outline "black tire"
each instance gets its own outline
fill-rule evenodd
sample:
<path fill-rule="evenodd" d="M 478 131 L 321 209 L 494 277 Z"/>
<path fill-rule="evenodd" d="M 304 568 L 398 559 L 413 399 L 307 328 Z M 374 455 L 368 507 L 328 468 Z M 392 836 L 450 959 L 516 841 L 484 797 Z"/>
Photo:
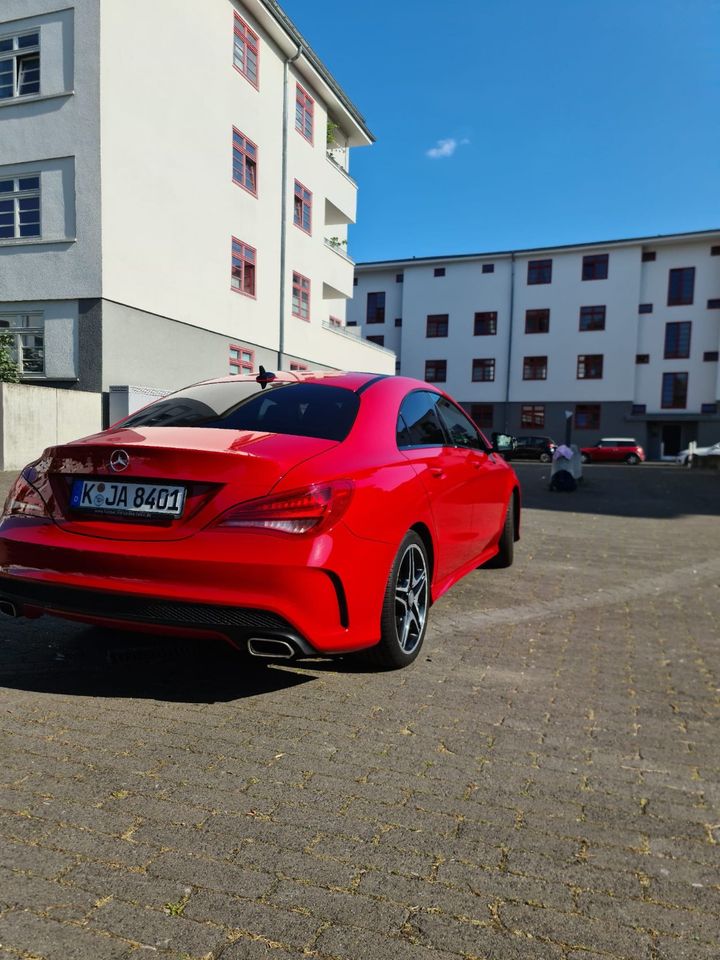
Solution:
<path fill-rule="evenodd" d="M 541 453 L 539 458 L 541 463 L 548 464 L 551 460 L 551 455 L 545 452 Z"/>
<path fill-rule="evenodd" d="M 581 463 L 586 464 L 590 462 L 590 458 L 587 454 L 583 453 L 581 455 Z"/>
<path fill-rule="evenodd" d="M 505 520 L 498 544 L 499 549 L 495 557 L 485 563 L 484 567 L 495 569 L 500 569 L 509 567 L 513 564 L 514 556 L 515 529 L 514 516 L 514 497 L 512 494 L 506 511 Z"/>
<path fill-rule="evenodd" d="M 634 454 L 629 454 L 626 458 L 626 463 L 630 465 L 636 465 L 640 463 L 640 459 L 638 455 L 633 453 Z"/>
<path fill-rule="evenodd" d="M 381 617 L 381 638 L 378 644 L 366 652 L 366 662 L 382 669 L 399 669 L 407 666 L 415 660 L 419 653 L 426 633 L 430 599 L 429 585 L 430 573 L 427 551 L 421 538 L 411 529 L 401 543 L 392 566 L 386 588 Z"/>

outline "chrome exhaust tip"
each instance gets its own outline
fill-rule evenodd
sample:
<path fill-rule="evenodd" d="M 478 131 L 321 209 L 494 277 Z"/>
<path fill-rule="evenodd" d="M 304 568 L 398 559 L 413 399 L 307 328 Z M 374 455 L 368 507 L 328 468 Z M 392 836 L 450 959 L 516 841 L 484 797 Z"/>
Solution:
<path fill-rule="evenodd" d="M 257 657 L 277 659 L 291 659 L 295 657 L 296 652 L 292 644 L 285 640 L 274 638 L 258 638 L 254 637 L 247 640 L 247 649 L 250 655 Z"/>
<path fill-rule="evenodd" d="M 19 614 L 16 607 L 14 603 L 4 600 L 0 600 L 0 613 L 10 617 L 17 618 Z"/>

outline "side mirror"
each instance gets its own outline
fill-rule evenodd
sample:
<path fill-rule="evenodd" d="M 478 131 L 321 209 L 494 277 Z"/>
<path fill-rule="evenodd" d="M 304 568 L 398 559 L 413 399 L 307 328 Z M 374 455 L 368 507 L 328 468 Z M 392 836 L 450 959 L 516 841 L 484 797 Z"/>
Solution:
<path fill-rule="evenodd" d="M 510 453 L 516 449 L 517 445 L 517 439 L 509 435 L 494 432 L 492 435 L 492 451 L 501 455 Z"/>

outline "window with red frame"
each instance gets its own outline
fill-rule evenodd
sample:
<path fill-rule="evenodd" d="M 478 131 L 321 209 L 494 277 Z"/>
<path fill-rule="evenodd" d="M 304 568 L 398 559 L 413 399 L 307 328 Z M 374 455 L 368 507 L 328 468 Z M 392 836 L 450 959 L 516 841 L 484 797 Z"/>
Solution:
<path fill-rule="evenodd" d="M 547 356 L 531 356 L 523 358 L 523 380 L 547 380 Z"/>
<path fill-rule="evenodd" d="M 472 360 L 472 382 L 495 381 L 495 358 L 481 358 Z"/>
<path fill-rule="evenodd" d="M 292 315 L 307 321 L 310 321 L 310 279 L 294 271 L 293 276 L 292 303 Z"/>
<path fill-rule="evenodd" d="M 548 284 L 552 282 L 552 259 L 545 259 L 543 260 L 532 260 L 528 262 L 527 285 Z"/>
<path fill-rule="evenodd" d="M 491 428 L 493 424 L 494 409 L 492 404 L 484 404 L 472 403 L 469 408 L 470 416 L 479 428 Z"/>
<path fill-rule="evenodd" d="M 235 291 L 251 297 L 256 297 L 256 249 L 233 237 L 232 244 L 231 288 Z"/>
<path fill-rule="evenodd" d="M 329 322 L 331 326 L 338 328 L 343 326 L 343 322 L 340 318 L 333 316 L 329 316 Z"/>
<path fill-rule="evenodd" d="M 595 254 L 583 256 L 582 269 L 582 281 L 605 279 L 608 277 L 609 261 L 609 254 Z"/>
<path fill-rule="evenodd" d="M 694 266 L 684 268 L 674 268 L 669 271 L 668 295 L 667 300 L 667 305 L 693 305 L 695 270 Z"/>
<path fill-rule="evenodd" d="M 522 405 L 520 423 L 522 428 L 543 428 L 545 424 L 545 405 Z"/>
<path fill-rule="evenodd" d="M 605 330 L 606 320 L 606 307 L 603 305 L 595 306 L 584 306 L 580 308 L 579 325 L 579 330 L 583 332 L 600 331 Z"/>
<path fill-rule="evenodd" d="M 543 334 L 549 332 L 550 313 L 550 309 L 531 309 L 526 311 L 525 326 L 525 334 Z"/>
<path fill-rule="evenodd" d="M 302 363 L 294 361 L 290 361 L 290 372 L 305 372 L 309 370 L 307 364 Z"/>
<path fill-rule="evenodd" d="M 294 224 L 306 233 L 311 234 L 312 226 L 312 192 L 307 189 L 300 181 L 295 180 L 294 191 Z"/>
<path fill-rule="evenodd" d="M 663 373 L 662 386 L 661 408 L 666 409 L 685 409 L 687 405 L 688 376 L 688 372 Z"/>
<path fill-rule="evenodd" d="M 690 355 L 691 329 L 692 325 L 690 321 L 684 321 L 680 322 L 666 322 L 665 331 L 664 359 L 687 359 Z"/>
<path fill-rule="evenodd" d="M 237 13 L 234 17 L 234 38 L 233 61 L 235 68 L 257 88 L 259 84 L 259 37 Z"/>
<path fill-rule="evenodd" d="M 257 146 L 239 131 L 233 127 L 233 181 L 257 197 Z"/>
<path fill-rule="evenodd" d="M 497 312 L 493 311 L 488 311 L 484 312 L 476 312 L 474 315 L 474 336 L 488 336 L 497 334 Z"/>
<path fill-rule="evenodd" d="M 231 343 L 229 347 L 229 373 L 232 375 L 248 375 L 254 373 L 254 351 L 243 347 L 239 345 Z"/>
<path fill-rule="evenodd" d="M 312 144 L 313 142 L 314 114 L 314 100 L 298 83 L 296 86 L 296 106 L 295 129 Z"/>
<path fill-rule="evenodd" d="M 445 382 L 447 374 L 447 360 L 426 360 L 425 365 L 425 381 L 430 382 Z"/>
<path fill-rule="evenodd" d="M 449 315 L 445 314 L 441 315 L 427 315 L 426 326 L 426 337 L 431 338 L 448 337 L 449 319 Z"/>
<path fill-rule="evenodd" d="M 577 379 L 602 379 L 603 375 L 603 365 L 604 355 L 579 355 L 577 359 Z"/>
<path fill-rule="evenodd" d="M 579 404 L 575 405 L 574 422 L 575 429 L 584 430 L 597 430 L 600 426 L 600 404 Z"/>

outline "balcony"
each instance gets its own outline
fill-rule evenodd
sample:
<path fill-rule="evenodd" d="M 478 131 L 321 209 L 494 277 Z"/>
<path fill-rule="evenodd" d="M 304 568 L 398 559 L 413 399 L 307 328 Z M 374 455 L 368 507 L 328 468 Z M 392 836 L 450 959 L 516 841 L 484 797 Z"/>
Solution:
<path fill-rule="evenodd" d="M 327 167 L 325 213 L 325 224 L 330 225 L 338 225 L 354 223 L 356 219 L 357 193 L 357 186 L 341 164 L 334 159 L 331 153 L 327 153 Z"/>
<path fill-rule="evenodd" d="M 334 238 L 326 238 L 324 242 L 325 247 L 323 261 L 323 299 L 351 298 L 353 293 L 354 262 L 345 251 L 343 243 Z"/>

